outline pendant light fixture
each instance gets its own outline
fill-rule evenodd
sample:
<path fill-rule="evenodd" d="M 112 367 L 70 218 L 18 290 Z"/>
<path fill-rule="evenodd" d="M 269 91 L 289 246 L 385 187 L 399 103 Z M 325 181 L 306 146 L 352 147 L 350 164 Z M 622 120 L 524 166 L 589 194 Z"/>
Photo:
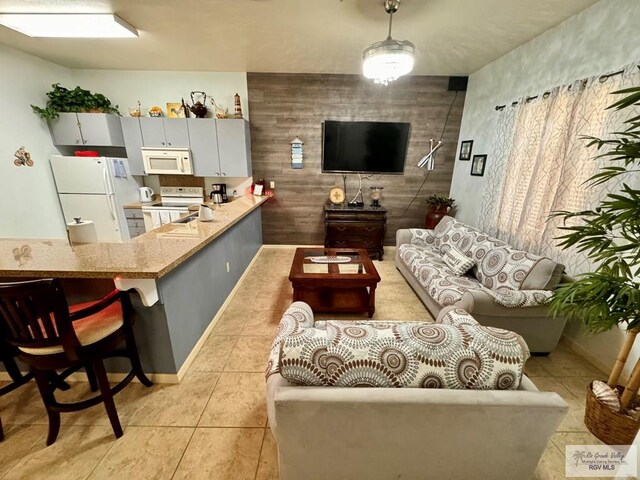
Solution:
<path fill-rule="evenodd" d="M 392 21 L 393 15 L 399 8 L 400 0 L 384 0 L 384 6 L 385 10 L 389 15 L 389 22 L 388 37 L 383 41 L 377 42 L 372 44 L 363 51 L 363 73 L 366 78 L 373 79 L 375 83 L 386 85 L 400 77 L 411 72 L 414 64 L 415 46 L 409 41 L 392 39 L 391 35 Z"/>

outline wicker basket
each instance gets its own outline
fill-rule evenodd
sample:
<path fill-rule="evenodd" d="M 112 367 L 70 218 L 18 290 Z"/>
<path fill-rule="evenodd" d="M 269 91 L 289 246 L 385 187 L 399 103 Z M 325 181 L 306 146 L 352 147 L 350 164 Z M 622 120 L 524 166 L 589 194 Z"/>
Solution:
<path fill-rule="evenodd" d="M 587 427 L 591 433 L 606 444 L 611 445 L 631 445 L 640 427 L 640 420 L 636 420 L 620 413 L 612 410 L 598 400 L 592 390 L 591 383 L 587 388 L 585 416 L 584 420 Z M 616 389 L 620 395 L 624 387 L 618 385 Z M 635 400 L 635 404 L 640 404 L 640 395 Z"/>

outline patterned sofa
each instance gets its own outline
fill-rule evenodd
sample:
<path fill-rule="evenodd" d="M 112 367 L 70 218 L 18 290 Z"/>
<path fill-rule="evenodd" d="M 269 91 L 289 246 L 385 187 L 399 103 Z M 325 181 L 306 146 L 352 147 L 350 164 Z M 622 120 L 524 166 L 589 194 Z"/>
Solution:
<path fill-rule="evenodd" d="M 556 347 L 565 325 L 565 319 L 549 316 L 546 304 L 551 297 L 553 289 L 563 280 L 569 279 L 563 275 L 564 267 L 549 259 L 518 250 L 499 240 L 489 236 L 446 215 L 434 230 L 416 229 L 401 229 L 396 232 L 396 266 L 434 317 L 446 306 L 459 306 L 471 314 L 480 324 L 514 331 L 524 338 L 532 352 L 539 354 L 549 353 Z M 474 265 L 467 274 L 457 275 L 442 257 L 452 248 L 473 260 Z"/>
<path fill-rule="evenodd" d="M 442 310 L 437 323 L 360 321 L 314 321 L 311 309 L 303 302 L 296 302 L 285 312 L 275 339 L 267 367 L 267 408 L 269 424 L 278 444 L 280 480 L 426 478 L 511 480 L 531 477 L 550 437 L 569 407 L 555 392 L 539 392 L 521 370 L 529 354 L 523 339 L 512 332 L 481 326 L 463 310 L 451 306 Z M 373 385 L 392 387 L 377 389 Z"/>

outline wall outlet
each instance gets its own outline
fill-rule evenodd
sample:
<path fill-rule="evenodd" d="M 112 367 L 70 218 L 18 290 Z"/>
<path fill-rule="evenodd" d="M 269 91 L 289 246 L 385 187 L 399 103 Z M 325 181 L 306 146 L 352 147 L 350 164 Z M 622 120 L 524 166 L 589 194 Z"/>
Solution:
<path fill-rule="evenodd" d="M 275 189 L 275 181 L 270 181 L 270 187 L 271 189 Z"/>
<path fill-rule="evenodd" d="M 230 267 L 229 262 L 226 262 L 226 272 L 229 273 L 230 271 Z"/>

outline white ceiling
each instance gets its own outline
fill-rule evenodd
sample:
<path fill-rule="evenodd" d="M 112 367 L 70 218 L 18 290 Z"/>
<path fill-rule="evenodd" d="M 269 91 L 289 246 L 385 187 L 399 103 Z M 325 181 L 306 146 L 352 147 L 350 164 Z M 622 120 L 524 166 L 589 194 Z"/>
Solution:
<path fill-rule="evenodd" d="M 386 38 L 388 17 L 382 6 L 382 0 L 23 0 L 0 0 L 0 13 L 53 12 L 114 12 L 140 30 L 138 39 L 40 39 L 30 38 L 0 26 L 0 43 L 4 44 L 71 68 L 134 69 L 141 70 L 360 73 L 362 50 L 371 43 Z M 434 75 L 465 75 L 471 73 L 591 5 L 598 0 L 403 0 L 400 9 L 394 17 L 393 38 L 411 40 L 416 45 L 417 55 L 414 73 Z"/>

